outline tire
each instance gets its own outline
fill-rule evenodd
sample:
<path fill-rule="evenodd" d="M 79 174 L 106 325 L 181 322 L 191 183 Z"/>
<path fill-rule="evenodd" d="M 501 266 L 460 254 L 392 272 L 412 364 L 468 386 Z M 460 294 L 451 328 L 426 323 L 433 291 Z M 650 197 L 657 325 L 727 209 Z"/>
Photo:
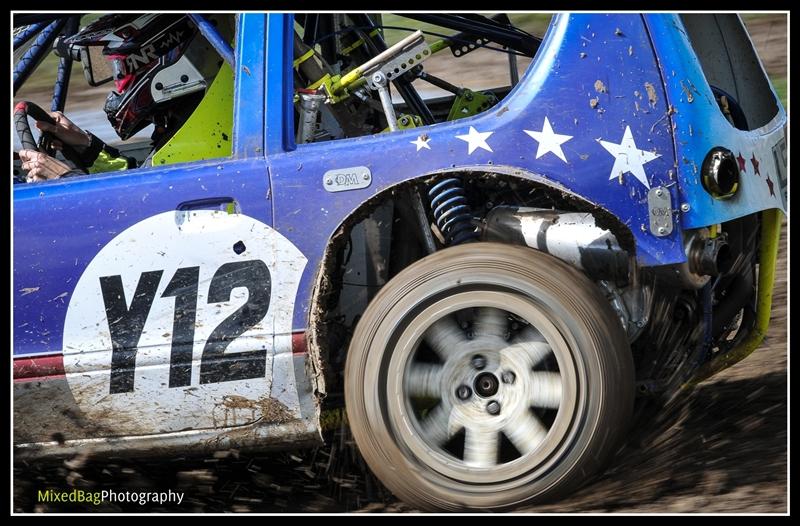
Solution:
<path fill-rule="evenodd" d="M 355 441 L 372 471 L 397 497 L 418 508 L 428 510 L 506 509 L 524 503 L 550 501 L 578 487 L 601 468 L 618 446 L 631 418 L 634 394 L 634 369 L 626 334 L 601 292 L 585 275 L 555 257 L 527 248 L 493 243 L 472 243 L 442 250 L 409 266 L 384 286 L 368 306 L 356 328 L 348 353 L 345 375 L 346 410 Z"/>

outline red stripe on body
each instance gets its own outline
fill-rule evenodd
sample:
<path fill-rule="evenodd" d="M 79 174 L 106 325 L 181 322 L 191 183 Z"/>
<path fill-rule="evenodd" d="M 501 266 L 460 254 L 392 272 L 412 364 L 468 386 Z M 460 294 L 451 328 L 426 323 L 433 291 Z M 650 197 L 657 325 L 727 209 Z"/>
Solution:
<path fill-rule="evenodd" d="M 13 362 L 13 373 L 14 381 L 53 380 L 65 377 L 63 358 L 62 354 L 39 357 L 33 357 L 15 358 Z"/>
<path fill-rule="evenodd" d="M 48 380 L 56 379 L 65 377 L 65 373 L 63 361 L 63 354 L 40 357 L 27 357 L 14 359 L 13 366 L 13 377 L 15 382 L 21 381 Z M 293 355 L 303 355 L 307 353 L 307 344 L 304 332 L 292 333 L 292 351 Z"/>
<path fill-rule="evenodd" d="M 307 344 L 306 339 L 305 332 L 299 332 L 295 333 L 292 333 L 292 355 L 305 355 L 307 352 Z"/>

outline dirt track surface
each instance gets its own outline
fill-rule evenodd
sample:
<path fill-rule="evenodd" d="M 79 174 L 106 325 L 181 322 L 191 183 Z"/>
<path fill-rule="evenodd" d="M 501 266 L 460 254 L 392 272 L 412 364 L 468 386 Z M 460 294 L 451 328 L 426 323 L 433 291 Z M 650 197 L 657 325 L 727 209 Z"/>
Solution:
<path fill-rule="evenodd" d="M 657 422 L 633 431 L 630 443 L 620 453 L 610 469 L 569 498 L 554 504 L 519 508 L 517 512 L 538 513 L 612 512 L 629 513 L 787 513 L 787 296 L 786 227 L 784 223 L 781 241 L 770 330 L 760 349 L 741 362 L 701 384 Z M 79 458 L 64 462 L 19 464 L 14 467 L 14 512 L 153 512 L 416 512 L 393 497 L 370 475 L 353 449 L 346 446 L 349 436 L 344 426 L 328 433 L 331 445 L 311 451 L 255 456 L 226 452 L 202 459 L 177 458 L 155 461 L 98 463 Z M 145 505 L 104 503 L 99 505 L 36 504 L 36 491 L 51 488 L 62 489 L 160 491 L 185 491 L 182 505 Z M 785 35 L 785 24 L 777 29 L 773 23 L 763 22 L 752 35 L 768 70 L 785 70 L 786 54 L 774 35 Z"/>
<path fill-rule="evenodd" d="M 748 358 L 702 383 L 665 417 L 665 423 L 650 432 L 634 433 L 634 440 L 619 456 L 616 465 L 605 473 L 601 480 L 581 490 L 573 497 L 553 505 L 526 508 L 520 511 L 543 512 L 595 512 L 668 513 L 787 513 L 787 383 L 786 234 L 785 225 L 782 234 L 770 326 L 767 336 L 761 346 Z"/>

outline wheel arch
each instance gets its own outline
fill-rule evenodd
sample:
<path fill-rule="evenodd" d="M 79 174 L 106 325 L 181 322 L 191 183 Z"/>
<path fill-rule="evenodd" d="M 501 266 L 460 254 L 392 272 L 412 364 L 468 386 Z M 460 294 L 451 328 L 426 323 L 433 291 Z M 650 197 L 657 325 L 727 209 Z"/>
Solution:
<path fill-rule="evenodd" d="M 635 254 L 636 247 L 635 236 L 627 225 L 611 211 L 576 194 L 559 183 L 540 174 L 516 167 L 499 165 L 492 166 L 476 165 L 453 167 L 423 174 L 384 188 L 379 192 L 365 200 L 340 221 L 328 239 L 313 280 L 306 333 L 307 348 L 314 368 L 312 375 L 316 380 L 317 392 L 323 396 L 327 393 L 332 374 L 338 373 L 333 356 L 338 348 L 342 348 L 342 358 L 346 353 L 346 344 L 349 339 L 342 341 L 333 332 L 327 316 L 336 305 L 342 284 L 332 279 L 338 260 L 354 228 L 380 206 L 401 192 L 419 185 L 430 185 L 449 177 L 460 176 L 466 180 L 479 179 L 485 182 L 495 182 L 498 186 L 516 184 L 541 193 L 578 211 L 590 212 L 594 217 L 598 225 L 611 231 L 617 238 L 621 246 L 631 254 Z"/>

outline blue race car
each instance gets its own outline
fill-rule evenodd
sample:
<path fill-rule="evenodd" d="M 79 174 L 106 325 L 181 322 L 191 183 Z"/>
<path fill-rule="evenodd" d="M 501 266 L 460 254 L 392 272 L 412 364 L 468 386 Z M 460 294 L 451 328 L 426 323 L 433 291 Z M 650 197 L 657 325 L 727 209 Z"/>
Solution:
<path fill-rule="evenodd" d="M 580 485 L 608 461 L 632 423 L 635 408 L 662 401 L 748 355 L 761 344 L 769 319 L 778 238 L 786 205 L 786 117 L 738 15 L 558 14 L 540 39 L 517 26 L 513 16 L 324 14 L 146 15 L 128 13 L 102 16 L 16 14 L 14 94 L 52 49 L 60 59 L 51 110 L 64 110 L 72 62 L 80 62 L 90 86 L 115 85 L 103 108 L 117 136 L 127 140 L 153 124 L 152 142 L 110 145 L 88 133 L 85 144 L 69 146 L 53 131 L 62 117 L 21 99 L 14 111 L 21 149 L 13 191 L 13 288 L 14 454 L 17 459 L 92 454 L 168 455 L 229 449 L 297 448 L 321 443 L 321 413 L 343 405 L 358 448 L 377 477 L 400 498 L 425 510 L 495 509 L 555 499 Z M 461 86 L 459 77 L 471 65 L 490 86 Z M 35 141 L 29 117 L 45 132 Z"/>

